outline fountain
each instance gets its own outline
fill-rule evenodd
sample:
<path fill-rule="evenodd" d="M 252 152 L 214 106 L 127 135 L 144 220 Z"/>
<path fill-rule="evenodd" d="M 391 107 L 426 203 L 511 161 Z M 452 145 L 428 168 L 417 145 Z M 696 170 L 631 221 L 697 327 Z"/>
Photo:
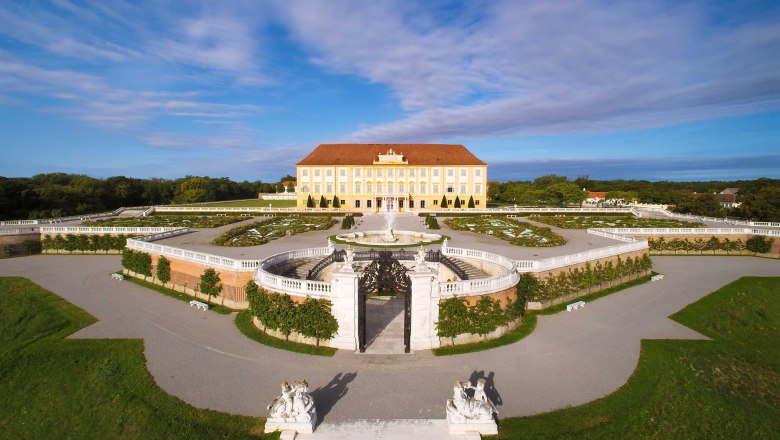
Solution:
<path fill-rule="evenodd" d="M 339 240 L 347 243 L 366 246 L 414 246 L 432 243 L 442 239 L 441 235 L 432 233 L 408 231 L 397 231 L 393 229 L 396 213 L 392 211 L 382 212 L 385 219 L 385 229 L 378 231 L 362 231 L 339 234 L 335 237 Z"/>

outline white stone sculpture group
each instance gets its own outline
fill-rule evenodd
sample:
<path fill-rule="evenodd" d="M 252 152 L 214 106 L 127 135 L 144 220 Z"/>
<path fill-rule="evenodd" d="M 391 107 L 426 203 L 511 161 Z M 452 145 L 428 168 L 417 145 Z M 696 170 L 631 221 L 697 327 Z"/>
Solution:
<path fill-rule="evenodd" d="M 472 385 L 470 381 L 456 381 L 453 388 L 453 397 L 447 400 L 446 407 L 447 421 L 450 428 L 450 433 L 456 433 L 468 431 L 478 431 L 484 434 L 492 434 L 497 433 L 497 426 L 493 414 L 498 414 L 496 407 L 485 393 L 485 379 L 478 379 L 476 385 Z M 467 394 L 466 389 L 474 390 L 473 397 Z"/>
<path fill-rule="evenodd" d="M 303 432 L 312 432 L 317 420 L 316 408 L 314 400 L 309 393 L 308 383 L 304 380 L 294 382 L 291 386 L 286 380 L 281 383 L 281 394 L 272 401 L 267 407 L 269 414 L 266 424 L 265 432 L 270 432 L 276 430 L 293 430 Z"/>

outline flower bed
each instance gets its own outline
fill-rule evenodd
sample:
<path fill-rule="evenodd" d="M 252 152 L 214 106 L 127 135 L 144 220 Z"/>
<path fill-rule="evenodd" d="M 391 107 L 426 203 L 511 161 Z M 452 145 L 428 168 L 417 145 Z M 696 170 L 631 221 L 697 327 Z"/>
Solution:
<path fill-rule="evenodd" d="M 199 228 L 214 228 L 242 221 L 248 218 L 237 216 L 192 215 L 154 215 L 146 217 L 140 217 L 112 218 L 96 221 L 85 221 L 81 225 L 85 226 L 108 227 L 176 227 Z"/>
<path fill-rule="evenodd" d="M 213 245 L 238 247 L 245 246 L 253 246 L 263 244 L 286 235 L 294 235 L 300 233 L 328 229 L 337 222 L 330 217 L 320 217 L 304 216 L 302 217 L 279 217 L 231 229 L 213 241 Z"/>
<path fill-rule="evenodd" d="M 584 216 L 562 215 L 533 215 L 528 218 L 534 221 L 566 229 L 609 228 L 687 228 L 704 227 L 705 225 L 698 223 L 669 219 L 641 218 L 630 216 Z"/>
<path fill-rule="evenodd" d="M 550 247 L 562 245 L 566 243 L 564 238 L 554 233 L 548 228 L 540 227 L 501 216 L 484 216 L 480 217 L 451 218 L 444 221 L 447 226 L 454 230 L 468 231 L 490 235 L 506 240 L 515 245 L 531 247 Z"/>

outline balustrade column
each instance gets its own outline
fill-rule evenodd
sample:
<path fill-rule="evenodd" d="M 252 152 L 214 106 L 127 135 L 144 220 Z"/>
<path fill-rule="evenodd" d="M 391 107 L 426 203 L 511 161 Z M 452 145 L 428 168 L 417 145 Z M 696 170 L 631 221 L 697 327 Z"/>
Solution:
<path fill-rule="evenodd" d="M 354 272 L 339 270 L 335 270 L 331 282 L 332 308 L 332 312 L 338 323 L 338 331 L 336 335 L 330 342 L 331 346 L 341 349 L 352 350 L 357 350 L 358 346 L 358 274 Z"/>
<path fill-rule="evenodd" d="M 425 350 L 439 347 L 440 343 L 435 324 L 439 318 L 439 303 L 440 299 L 439 284 L 437 277 L 438 272 L 430 267 L 424 272 L 411 271 L 407 273 L 411 280 L 412 299 L 411 304 L 411 326 L 410 345 L 412 350 Z"/>

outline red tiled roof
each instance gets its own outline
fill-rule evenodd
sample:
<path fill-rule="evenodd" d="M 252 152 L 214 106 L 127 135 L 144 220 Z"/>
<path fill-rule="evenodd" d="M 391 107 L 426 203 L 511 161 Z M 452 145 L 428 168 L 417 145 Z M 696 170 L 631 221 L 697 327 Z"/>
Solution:
<path fill-rule="evenodd" d="M 588 192 L 587 198 L 606 198 L 606 192 Z"/>
<path fill-rule="evenodd" d="M 379 154 L 385 154 L 391 149 L 397 153 L 402 154 L 409 165 L 487 165 L 462 145 L 450 144 L 321 144 L 301 161 L 296 165 L 373 165 Z"/>

